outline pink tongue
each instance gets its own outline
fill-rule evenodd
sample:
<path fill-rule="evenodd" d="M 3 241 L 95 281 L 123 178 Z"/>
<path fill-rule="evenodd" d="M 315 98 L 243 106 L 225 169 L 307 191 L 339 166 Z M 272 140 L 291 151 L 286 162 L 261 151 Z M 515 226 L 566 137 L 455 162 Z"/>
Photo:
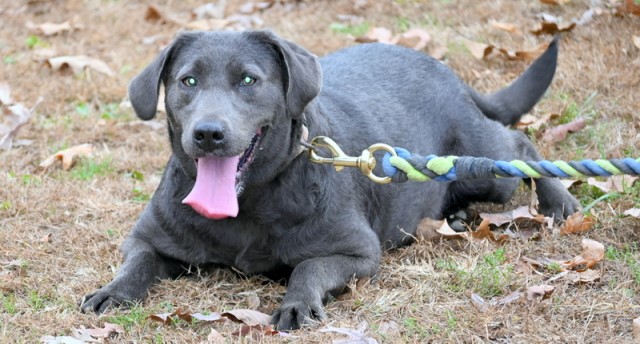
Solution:
<path fill-rule="evenodd" d="M 237 166 L 241 155 L 228 158 L 207 157 L 198 159 L 197 168 L 197 175 L 195 184 L 191 192 L 182 202 L 190 206 L 201 215 L 211 219 L 223 219 L 229 217 L 237 217 L 239 210 L 236 191 L 236 176 Z"/>

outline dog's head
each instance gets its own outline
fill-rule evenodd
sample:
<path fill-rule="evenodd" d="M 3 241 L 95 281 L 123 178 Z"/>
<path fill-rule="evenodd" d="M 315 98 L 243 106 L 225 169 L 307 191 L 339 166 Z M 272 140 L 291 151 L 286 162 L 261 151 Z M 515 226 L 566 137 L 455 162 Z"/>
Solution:
<path fill-rule="evenodd" d="M 321 87 L 321 70 L 316 57 L 302 48 L 267 31 L 239 32 L 197 32 L 183 33 L 131 82 L 128 95 L 138 116 L 146 120 L 153 118 L 156 112 L 160 83 L 164 84 L 171 145 L 186 174 L 196 179 L 192 192 L 184 201 L 201 214 L 211 218 L 222 218 L 237 215 L 237 198 L 245 184 L 258 185 L 269 181 L 284 169 L 298 149 L 302 115 L 307 104 L 315 98 Z"/>

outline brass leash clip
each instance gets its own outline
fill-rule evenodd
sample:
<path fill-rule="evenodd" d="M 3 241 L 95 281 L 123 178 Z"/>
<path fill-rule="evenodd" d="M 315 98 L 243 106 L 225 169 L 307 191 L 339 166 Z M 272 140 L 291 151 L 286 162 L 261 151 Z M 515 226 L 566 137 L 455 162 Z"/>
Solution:
<path fill-rule="evenodd" d="M 390 146 L 385 144 L 375 144 L 364 150 L 360 156 L 356 157 L 352 157 L 345 154 L 337 144 L 330 138 L 323 136 L 317 136 L 311 140 L 310 145 L 314 147 L 308 150 L 309 159 L 315 163 L 328 164 L 332 164 L 337 172 L 341 171 L 345 167 L 357 167 L 366 176 L 377 183 L 384 184 L 391 182 L 391 178 L 377 176 L 372 172 L 376 166 L 376 162 L 373 152 L 380 150 L 385 151 L 397 157 L 396 151 Z M 326 148 L 331 152 L 332 157 L 323 157 L 318 155 L 315 148 L 319 147 Z"/>

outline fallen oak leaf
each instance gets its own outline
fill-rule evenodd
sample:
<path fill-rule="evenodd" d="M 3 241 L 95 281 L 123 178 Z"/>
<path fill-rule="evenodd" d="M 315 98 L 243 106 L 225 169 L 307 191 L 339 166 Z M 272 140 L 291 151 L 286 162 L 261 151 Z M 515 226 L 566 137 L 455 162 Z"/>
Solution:
<path fill-rule="evenodd" d="M 566 26 L 562 26 L 554 22 L 546 22 L 542 21 L 544 22 L 539 23 L 539 28 L 529 31 L 535 35 L 541 35 L 543 34 L 554 35 L 558 33 L 571 31 L 578 25 L 574 22 Z"/>
<path fill-rule="evenodd" d="M 212 328 L 210 333 L 207 337 L 207 340 L 200 343 L 201 344 L 224 344 L 226 341 L 224 337 L 216 330 Z"/>
<path fill-rule="evenodd" d="M 497 29 L 512 33 L 519 33 L 519 31 L 516 25 L 511 23 L 500 22 L 493 20 L 492 19 L 489 23 L 492 27 L 497 28 Z"/>
<path fill-rule="evenodd" d="M 184 26 L 185 22 L 172 15 L 168 14 L 168 10 L 161 9 L 161 8 L 155 5 L 148 5 L 147 9 L 144 16 L 144 20 L 152 22 L 169 23 L 174 24 L 180 26 Z"/>
<path fill-rule="evenodd" d="M 625 189 L 632 186 L 639 178 L 635 176 L 621 175 L 616 175 L 608 177 L 604 182 L 599 181 L 594 178 L 588 178 L 587 181 L 588 184 L 594 186 L 599 189 L 605 193 L 617 192 L 621 193 L 625 192 Z"/>
<path fill-rule="evenodd" d="M 577 271 L 584 271 L 592 267 L 604 258 L 605 249 L 603 244 L 594 240 L 585 238 L 582 241 L 583 252 L 579 255 L 569 261 L 563 262 L 561 265 L 565 268 L 570 269 L 574 269 Z M 580 267 L 584 264 L 584 268 Z"/>
<path fill-rule="evenodd" d="M 618 13 L 629 13 L 631 14 L 640 16 L 640 4 L 638 4 L 636 0 L 625 0 L 624 4 L 620 5 L 617 9 Z"/>
<path fill-rule="evenodd" d="M 591 229 L 595 224 L 595 219 L 591 216 L 586 216 L 581 212 L 576 212 L 568 217 L 563 225 L 560 230 L 560 235 L 578 234 Z"/>
<path fill-rule="evenodd" d="M 531 302 L 536 302 L 544 300 L 550 298 L 555 288 L 554 286 L 548 285 L 539 285 L 528 287 L 526 291 L 527 300 Z"/>
<path fill-rule="evenodd" d="M 414 50 L 419 51 L 425 48 L 431 40 L 430 34 L 424 30 L 415 28 L 407 31 L 395 37 L 395 39 L 398 45 L 404 46 L 410 48 Z"/>
<path fill-rule="evenodd" d="M 0 82 L 0 105 L 10 105 L 14 103 L 11 97 L 11 90 L 9 84 L 5 82 Z"/>
<path fill-rule="evenodd" d="M 120 325 L 108 323 L 105 322 L 103 328 L 94 328 L 88 329 L 84 328 L 78 329 L 73 329 L 74 337 L 83 340 L 88 341 L 88 339 L 102 339 L 111 338 L 119 334 L 124 333 L 124 329 Z"/>
<path fill-rule="evenodd" d="M 475 231 L 473 231 L 469 232 L 472 238 L 476 240 L 480 240 L 487 239 L 492 242 L 497 242 L 497 240 L 492 232 L 491 232 L 489 224 L 490 224 L 490 220 L 486 219 L 483 219 L 481 223 L 478 226 Z"/>
<path fill-rule="evenodd" d="M 0 149 L 8 150 L 14 145 L 14 139 L 17 135 L 18 131 L 28 123 L 36 107 L 42 102 L 43 98 L 41 96 L 36 102 L 36 104 L 30 109 L 19 103 L 9 106 L 5 109 L 0 108 L 1 112 L 0 113 L 5 115 L 5 122 L 0 124 Z"/>
<path fill-rule="evenodd" d="M 225 317 L 234 322 L 243 323 L 250 326 L 261 325 L 265 325 L 265 326 L 270 324 L 271 316 L 267 314 L 257 311 L 249 309 L 236 309 L 221 313 L 221 317 Z"/>
<path fill-rule="evenodd" d="M 548 46 L 548 43 L 543 43 L 531 50 L 526 50 L 514 51 L 488 44 L 481 43 L 467 40 L 465 43 L 471 54 L 478 59 L 485 59 L 495 50 L 508 60 L 529 61 L 533 60 L 542 54 Z"/>
<path fill-rule="evenodd" d="M 40 24 L 35 24 L 31 21 L 27 21 L 25 25 L 27 29 L 31 30 L 39 34 L 46 36 L 50 36 L 58 34 L 67 31 L 71 31 L 81 29 L 83 29 L 83 25 L 79 24 L 74 20 L 68 20 L 59 24 L 47 22 Z"/>
<path fill-rule="evenodd" d="M 73 165 L 75 157 L 86 156 L 90 155 L 93 151 L 93 144 L 80 144 L 67 149 L 62 150 L 52 155 L 40 163 L 39 167 L 46 169 L 52 165 L 58 160 L 62 160 L 62 164 L 63 170 L 69 170 Z"/>
<path fill-rule="evenodd" d="M 89 68 L 108 76 L 115 76 L 116 74 L 106 63 L 98 59 L 83 55 L 79 55 L 75 56 L 61 56 L 49 58 L 44 62 L 55 71 L 61 71 L 67 68 L 70 68 L 74 74 L 79 74 L 87 68 Z"/>
<path fill-rule="evenodd" d="M 623 214 L 628 216 L 637 217 L 635 218 L 640 218 L 640 208 L 633 208 L 626 210 Z"/>
<path fill-rule="evenodd" d="M 333 343 L 336 344 L 378 344 L 377 340 L 365 334 L 368 326 L 367 321 L 363 321 L 358 325 L 358 329 L 345 328 L 329 326 L 319 330 L 321 332 L 333 332 L 343 334 L 348 336 L 348 338 L 339 340 L 334 340 Z"/>
<path fill-rule="evenodd" d="M 640 342 L 640 317 L 636 318 L 635 318 L 632 323 L 632 327 L 633 337 L 634 337 L 636 342 Z"/>
<path fill-rule="evenodd" d="M 176 321 L 176 319 L 180 319 L 185 321 L 189 323 L 193 322 L 194 319 L 201 322 L 208 322 L 206 323 L 214 322 L 225 321 L 226 319 L 216 312 L 206 315 L 199 313 L 192 313 L 184 311 L 179 309 L 175 311 L 170 313 L 166 313 L 152 314 L 148 316 L 148 319 L 155 321 L 160 322 L 166 325 L 170 324 Z"/>
<path fill-rule="evenodd" d="M 591 283 L 600 279 L 602 274 L 599 270 L 589 269 L 581 272 L 571 271 L 568 276 L 572 283 L 577 284 L 582 284 Z"/>
<path fill-rule="evenodd" d="M 555 143 L 563 141 L 567 137 L 569 133 L 574 133 L 579 131 L 586 127 L 586 120 L 580 117 L 566 124 L 560 125 L 546 130 L 542 138 L 543 141 L 546 141 L 551 143 Z"/>

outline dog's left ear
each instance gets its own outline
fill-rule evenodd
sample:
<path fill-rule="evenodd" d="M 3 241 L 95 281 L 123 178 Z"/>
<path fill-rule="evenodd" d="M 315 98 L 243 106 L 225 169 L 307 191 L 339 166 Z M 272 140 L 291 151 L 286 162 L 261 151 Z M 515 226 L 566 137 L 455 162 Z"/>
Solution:
<path fill-rule="evenodd" d="M 306 106 L 319 94 L 322 84 L 322 71 L 317 57 L 305 49 L 292 42 L 282 39 L 270 31 L 258 31 L 248 32 L 249 35 L 274 47 L 280 56 L 285 82 L 287 113 L 293 118 L 299 118 L 302 114 Z"/>

